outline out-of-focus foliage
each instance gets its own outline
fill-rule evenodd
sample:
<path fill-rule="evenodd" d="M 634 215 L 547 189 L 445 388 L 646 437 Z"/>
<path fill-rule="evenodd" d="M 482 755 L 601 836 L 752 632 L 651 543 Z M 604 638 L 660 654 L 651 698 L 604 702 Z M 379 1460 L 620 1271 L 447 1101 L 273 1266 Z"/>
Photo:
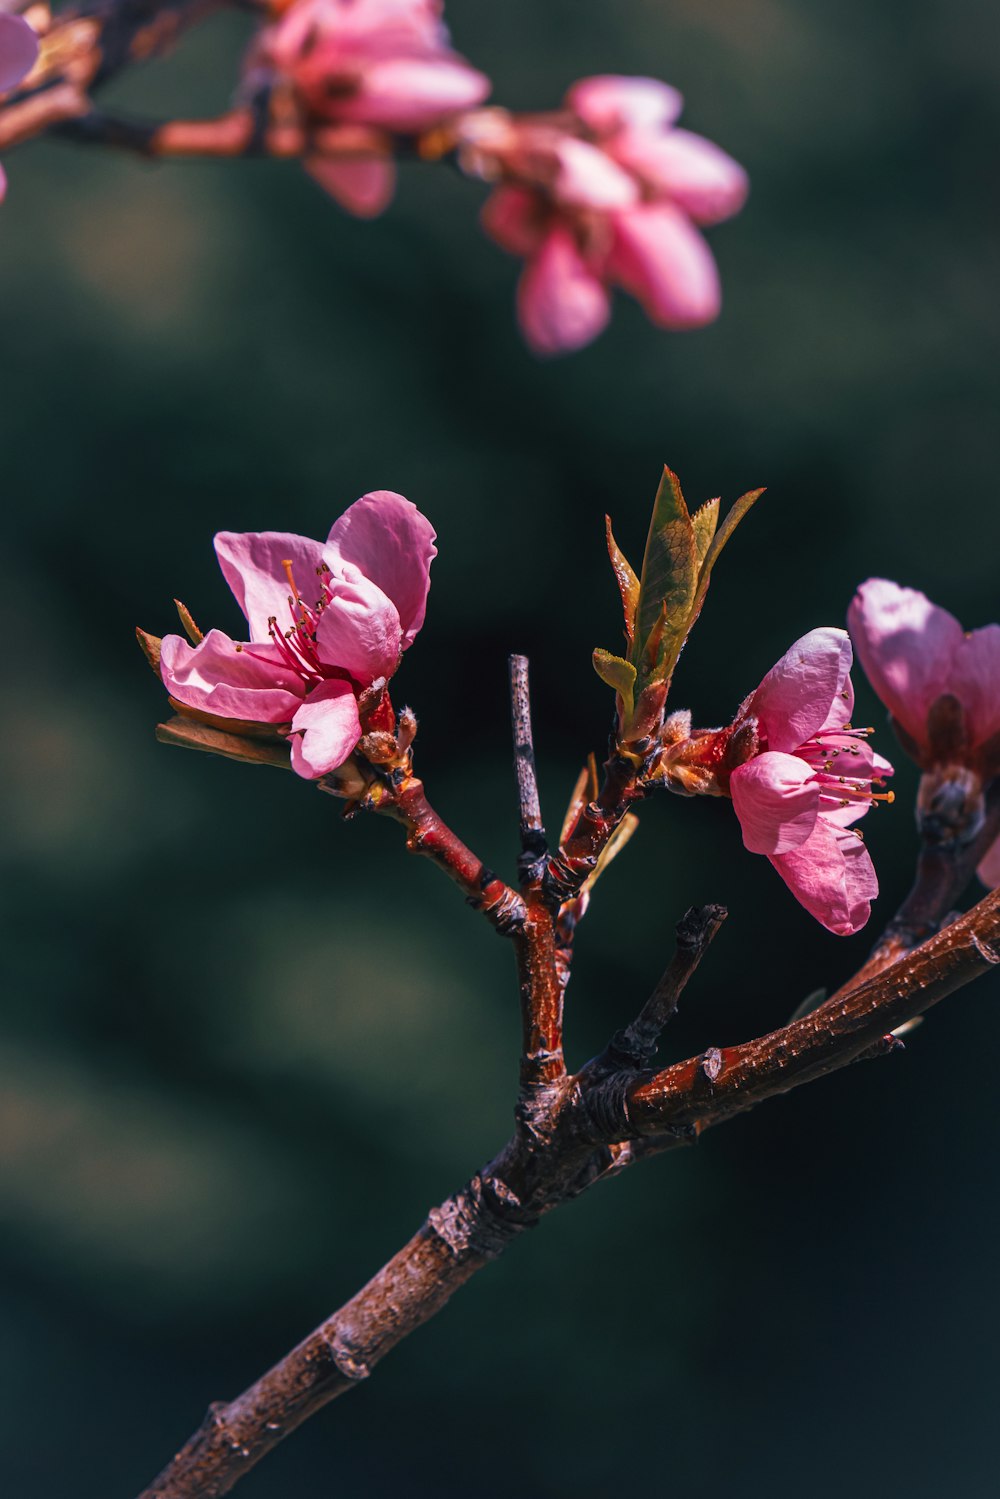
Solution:
<path fill-rule="evenodd" d="M 605 742 L 609 695 L 591 671 L 592 644 L 617 645 L 621 613 L 603 545 L 605 511 L 627 556 L 638 554 L 661 461 L 682 473 L 689 502 L 770 487 L 734 541 L 676 673 L 672 702 L 721 723 L 793 639 L 815 624 L 840 624 L 856 582 L 874 573 L 917 585 L 973 625 L 997 618 L 995 206 L 989 196 L 1000 118 L 994 11 L 981 0 L 826 6 L 811 0 L 449 2 L 455 45 L 487 69 L 512 107 L 548 105 L 572 79 L 599 70 L 656 74 L 684 90 L 690 126 L 724 143 L 752 174 L 746 212 L 714 234 L 727 300 L 719 325 L 691 336 L 657 334 L 630 305 L 593 349 L 547 366 L 523 351 L 510 312 L 513 266 L 474 226 L 475 185 L 436 169 L 405 168 L 398 202 L 374 225 L 342 217 L 294 166 L 255 162 L 159 166 L 47 144 L 10 154 L 0 249 L 5 489 L 2 969 L 0 1474 L 16 1499 L 106 1499 L 138 1490 L 217 1396 L 232 1394 L 352 1290 L 506 1133 L 517 1033 L 510 954 L 432 867 L 405 858 L 396 828 L 371 821 L 339 826 L 336 805 L 288 777 L 157 747 L 151 735 L 162 697 L 130 637 L 133 624 L 172 629 L 172 595 L 224 626 L 228 602 L 210 550 L 213 530 L 275 527 L 316 535 L 365 488 L 398 487 L 432 517 L 441 537 L 427 624 L 397 683 L 422 716 L 418 764 L 439 807 L 490 862 L 509 871 L 517 849 L 504 694 L 504 653 L 531 654 L 547 820 L 556 827 L 584 753 Z M 563 1210 L 474 1283 L 341 1408 L 313 1423 L 244 1483 L 247 1499 L 307 1493 L 599 1499 L 626 1483 L 700 1496 L 811 1494 L 985 1492 L 991 1481 L 997 1213 L 990 1187 L 998 1133 L 989 1090 L 974 1080 L 997 1000 L 985 982 L 935 1015 L 897 1057 L 801 1092 Z M 779 1024 L 812 987 L 834 984 L 863 958 L 868 940 L 829 938 L 743 850 L 730 808 L 665 799 L 650 806 L 580 929 L 567 1041 L 579 1061 L 634 1011 L 664 963 L 673 922 L 690 901 L 724 900 L 733 912 L 668 1038 L 672 1056 Z M 220 20 L 117 93 L 122 105 L 153 113 L 181 77 L 191 113 L 216 109 L 238 23 Z M 901 765 L 896 807 L 868 820 L 887 916 L 909 882 L 913 770 Z M 858 721 L 883 721 L 869 694 Z"/>

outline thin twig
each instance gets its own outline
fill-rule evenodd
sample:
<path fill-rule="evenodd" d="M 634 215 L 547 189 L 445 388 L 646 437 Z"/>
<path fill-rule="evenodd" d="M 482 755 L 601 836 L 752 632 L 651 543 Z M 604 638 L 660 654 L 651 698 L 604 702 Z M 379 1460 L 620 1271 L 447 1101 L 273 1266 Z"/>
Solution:
<path fill-rule="evenodd" d="M 527 657 L 515 654 L 509 657 L 509 689 L 514 748 L 514 764 L 518 792 L 521 851 L 519 867 L 524 883 L 540 880 L 542 863 L 548 856 L 547 840 L 542 818 L 534 753 L 529 678 L 529 663 Z"/>
<path fill-rule="evenodd" d="M 661 1034 L 677 1010 L 680 996 L 728 915 L 727 909 L 719 904 L 690 908 L 676 925 L 676 953 L 636 1019 L 615 1035 L 605 1052 L 589 1066 L 606 1072 L 626 1067 L 644 1068 L 655 1054 Z"/>

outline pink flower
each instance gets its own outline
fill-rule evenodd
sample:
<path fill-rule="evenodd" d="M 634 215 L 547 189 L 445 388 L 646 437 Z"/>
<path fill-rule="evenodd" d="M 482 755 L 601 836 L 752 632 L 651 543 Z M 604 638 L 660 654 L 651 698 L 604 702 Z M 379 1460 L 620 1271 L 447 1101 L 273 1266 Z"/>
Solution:
<path fill-rule="evenodd" d="M 365 218 L 380 213 L 392 197 L 396 172 L 391 157 L 393 134 L 414 135 L 442 123 L 458 111 L 480 104 L 490 90 L 489 80 L 451 50 L 439 0 L 296 0 L 279 21 L 262 32 L 250 57 L 251 69 L 264 67 L 287 79 L 295 106 L 305 127 L 345 125 L 370 128 L 371 154 L 338 157 L 317 152 L 305 157 L 305 165 L 319 183 L 349 211 Z"/>
<path fill-rule="evenodd" d="M 666 84 L 643 78 L 595 77 L 574 84 L 565 100 L 566 114 L 517 120 L 501 110 L 482 111 L 460 122 L 461 159 L 466 168 L 499 183 L 483 210 L 483 227 L 502 247 L 527 259 L 518 297 L 519 320 L 527 341 L 538 353 L 551 354 L 580 347 L 595 338 L 609 320 L 609 289 L 616 286 L 635 296 L 655 325 L 673 329 L 697 327 L 715 319 L 721 306 L 716 264 L 697 227 L 719 222 L 740 210 L 747 195 L 747 176 L 738 164 L 709 141 L 674 126 L 682 106 L 681 96 Z"/>
<path fill-rule="evenodd" d="M 981 824 L 982 788 L 1000 773 L 1000 625 L 994 624 L 966 633 L 954 615 L 932 603 L 924 594 L 883 579 L 871 579 L 860 586 L 849 609 L 849 627 L 870 683 L 887 708 L 903 747 L 925 773 L 917 812 L 923 818 L 949 812 L 963 838 L 974 836 Z M 1000 843 L 994 845 L 978 868 L 980 876 L 989 887 L 1000 886 Z"/>
<path fill-rule="evenodd" d="M 303 777 L 318 778 L 344 763 L 362 734 L 358 696 L 378 680 L 390 678 L 423 624 L 435 535 L 428 521 L 411 502 L 391 491 L 375 491 L 360 498 L 334 524 L 325 543 L 287 533 L 218 533 L 214 544 L 222 571 L 248 622 L 250 640 L 239 644 L 219 629 L 210 631 L 194 648 L 178 635 L 163 638 L 159 665 L 164 684 L 176 702 L 214 717 L 290 726 L 292 767 Z"/>
<path fill-rule="evenodd" d="M 873 791 L 893 769 L 870 749 L 863 732 L 849 727 L 854 698 L 850 674 L 852 655 L 849 637 L 843 630 L 824 628 L 811 631 L 791 647 L 742 707 L 726 736 L 730 758 L 740 761 L 729 775 L 729 789 L 748 850 L 766 855 L 801 904 L 828 929 L 843 936 L 858 931 L 867 921 L 878 886 L 872 861 L 859 834 L 850 827 L 878 800 L 891 800 L 893 795 Z"/>
<path fill-rule="evenodd" d="M 36 33 L 30 25 L 19 16 L 0 13 L 0 93 L 11 92 L 32 69 L 38 56 L 39 47 Z M 0 202 L 6 194 L 6 175 L 0 166 Z"/>

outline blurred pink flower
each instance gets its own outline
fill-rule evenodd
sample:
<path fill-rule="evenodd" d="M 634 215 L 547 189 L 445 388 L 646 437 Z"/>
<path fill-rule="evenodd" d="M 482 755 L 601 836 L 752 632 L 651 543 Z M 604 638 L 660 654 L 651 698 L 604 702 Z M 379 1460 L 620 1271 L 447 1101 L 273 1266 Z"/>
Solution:
<path fill-rule="evenodd" d="M 925 772 L 921 811 L 927 813 L 946 784 L 961 791 L 962 807 L 950 798 L 968 835 L 976 830 L 969 808 L 981 808 L 981 789 L 1000 774 L 1000 625 L 994 624 L 966 633 L 954 615 L 932 603 L 923 593 L 884 579 L 870 579 L 860 586 L 849 608 L 849 625 L 859 656 L 872 687 L 889 710 L 896 732 L 905 750 Z M 991 887 L 1000 886 L 1000 841 L 981 862 L 978 875 Z"/>
<path fill-rule="evenodd" d="M 39 49 L 37 35 L 31 26 L 19 16 L 0 13 L 0 94 L 10 91 L 30 72 L 36 61 Z M 6 194 L 6 175 L 0 166 L 0 202 Z"/>
<path fill-rule="evenodd" d="M 528 343 L 541 355 L 580 348 L 595 338 L 609 320 L 611 287 L 628 290 L 658 326 L 674 329 L 697 327 L 713 320 L 720 310 L 720 289 L 715 261 L 698 229 L 736 214 L 749 190 L 744 169 L 711 142 L 674 126 L 683 104 L 677 91 L 654 79 L 610 77 L 584 79 L 569 90 L 563 114 L 517 119 L 502 110 L 482 110 L 459 122 L 460 152 L 465 168 L 499 184 L 483 209 L 484 229 L 504 248 L 527 259 L 518 295 L 519 320 Z"/>
<path fill-rule="evenodd" d="M 369 126 L 376 146 L 371 155 L 342 156 L 313 153 L 304 162 L 315 179 L 349 211 L 365 218 L 380 213 L 392 197 L 396 172 L 391 156 L 394 134 L 413 135 L 440 124 L 459 111 L 480 104 L 490 91 L 490 81 L 451 49 L 439 0 L 295 0 L 281 18 L 262 32 L 251 54 L 250 68 L 268 68 L 288 81 L 296 105 L 307 124 Z"/>
<path fill-rule="evenodd" d="M 744 704 L 726 736 L 740 762 L 729 774 L 729 789 L 748 850 L 766 855 L 797 899 L 824 927 L 841 936 L 858 931 L 867 921 L 878 886 L 873 864 L 860 835 L 850 827 L 878 800 L 891 800 L 893 795 L 873 791 L 892 771 L 892 766 L 871 751 L 863 732 L 850 728 L 854 697 L 850 676 L 852 653 L 849 637 L 842 629 L 824 628 L 811 631 L 792 646 Z"/>
<path fill-rule="evenodd" d="M 219 533 L 214 540 L 219 563 L 249 626 L 249 642 L 237 643 L 220 630 L 212 630 L 194 647 L 177 635 L 163 638 L 159 667 L 164 685 L 177 702 L 215 717 L 290 726 L 292 766 L 302 776 L 315 779 L 343 764 L 361 737 L 358 694 L 377 680 L 390 678 L 423 624 L 435 536 L 430 524 L 411 502 L 391 491 L 375 491 L 360 498 L 335 522 L 325 543 L 287 533 Z"/>

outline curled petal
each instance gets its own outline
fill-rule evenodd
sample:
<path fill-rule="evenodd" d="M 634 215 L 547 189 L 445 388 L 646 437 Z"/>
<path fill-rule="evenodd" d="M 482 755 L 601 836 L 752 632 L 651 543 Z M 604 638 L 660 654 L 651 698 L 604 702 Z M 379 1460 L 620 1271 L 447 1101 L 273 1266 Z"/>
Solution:
<path fill-rule="evenodd" d="M 562 206 L 605 210 L 625 208 L 638 202 L 639 190 L 635 180 L 603 151 L 587 142 L 566 136 L 559 139 L 553 154 L 554 176 L 551 185 L 552 198 Z"/>
<path fill-rule="evenodd" d="M 521 329 L 528 343 L 535 352 L 546 355 L 577 349 L 591 342 L 605 327 L 611 314 L 607 290 L 582 257 L 572 234 L 560 224 L 550 230 L 537 254 L 526 265 L 518 289 L 518 312 Z"/>
<path fill-rule="evenodd" d="M 408 648 L 423 624 L 430 581 L 430 565 L 437 553 L 434 529 L 416 506 L 399 494 L 391 491 L 375 491 L 367 494 L 350 506 L 331 528 L 324 552 L 326 561 L 336 575 L 342 574 L 344 564 L 351 564 L 379 588 L 396 607 L 402 632 L 402 649 Z"/>
<path fill-rule="evenodd" d="M 878 882 L 870 856 L 862 840 L 853 832 L 819 817 L 812 836 L 798 848 L 771 858 L 772 864 L 801 905 L 825 927 L 836 935 L 850 935 L 861 929 L 869 918 L 872 900 L 878 895 Z"/>
<path fill-rule="evenodd" d="M 686 215 L 670 204 L 644 204 L 612 215 L 614 235 L 607 262 L 607 276 L 635 297 L 655 324 L 672 330 L 702 326 L 716 318 L 722 303 L 717 268 L 705 241 Z"/>
<path fill-rule="evenodd" d="M 977 875 L 981 882 L 989 889 L 997 889 L 1000 885 L 1000 837 L 991 846 L 977 868 Z"/>
<path fill-rule="evenodd" d="M 162 639 L 160 662 L 161 678 L 170 695 L 185 705 L 221 717 L 268 723 L 289 722 L 299 707 L 306 689 L 301 678 L 283 665 L 277 648 L 270 644 L 251 644 L 241 647 L 220 630 L 211 630 L 195 648 L 181 637 L 172 635 Z"/>
<path fill-rule="evenodd" d="M 783 854 L 805 843 L 815 830 L 821 793 L 812 768 L 802 760 L 784 753 L 766 752 L 743 764 L 732 774 L 730 788 L 733 804 L 741 825 L 745 847 L 752 852 L 773 856 Z"/>
<path fill-rule="evenodd" d="M 852 659 L 850 638 L 844 630 L 826 627 L 811 631 L 797 641 L 770 671 L 750 699 L 747 712 L 758 719 L 769 749 L 791 751 L 803 745 L 822 729 L 836 724 L 838 700 L 846 704 L 851 699 L 842 697 L 847 692 Z"/>
<path fill-rule="evenodd" d="M 0 93 L 13 89 L 32 68 L 38 56 L 39 46 L 37 34 L 31 26 L 19 16 L 0 13 Z"/>
<path fill-rule="evenodd" d="M 215 549 L 222 572 L 249 624 L 252 640 L 268 641 L 269 618 L 277 618 L 282 629 L 294 622 L 288 601 L 292 590 L 284 563 L 289 563 L 295 585 L 303 599 L 311 606 L 323 594 L 316 575 L 323 562 L 322 543 L 290 533 L 239 533 L 219 532 L 215 538 Z"/>
<path fill-rule="evenodd" d="M 639 175 L 660 194 L 668 198 L 700 225 L 717 224 L 737 213 L 745 202 L 749 188 L 747 174 L 732 157 L 705 138 L 681 129 L 658 135 L 643 131 L 628 131 L 615 141 L 613 150 L 617 160 Z"/>
<path fill-rule="evenodd" d="M 528 188 L 504 184 L 497 187 L 482 206 L 480 221 L 485 232 L 504 249 L 513 254 L 526 257 L 535 253 L 545 237 L 546 211 L 539 194 Z"/>
<path fill-rule="evenodd" d="M 964 635 L 955 649 L 949 689 L 965 708 L 972 747 L 977 747 L 1000 732 L 1000 625 L 993 624 Z"/>
<path fill-rule="evenodd" d="M 927 743 L 927 715 L 932 703 L 941 695 L 953 691 L 952 667 L 963 638 L 960 624 L 950 613 L 936 606 L 922 593 L 883 579 L 870 579 L 860 586 L 849 608 L 848 623 L 862 664 L 874 691 L 918 746 Z"/>
<path fill-rule="evenodd" d="M 677 90 L 657 79 L 614 75 L 599 75 L 580 80 L 572 86 L 566 96 L 566 105 L 590 128 L 601 134 L 611 134 L 626 128 L 654 130 L 667 128 L 678 118 L 683 107 L 683 98 Z"/>
<path fill-rule="evenodd" d="M 410 132 L 424 129 L 458 111 L 474 107 L 489 94 L 491 86 L 489 79 L 457 57 L 445 55 L 422 57 L 385 57 L 364 65 L 356 91 L 330 100 L 327 107 L 330 116 L 345 121 L 378 125 L 390 130 Z"/>
<path fill-rule="evenodd" d="M 309 779 L 318 778 L 343 764 L 357 744 L 361 733 L 357 702 L 350 684 L 343 681 L 326 681 L 319 685 L 299 708 L 292 721 L 292 734 L 290 738 L 292 767 L 299 775 Z"/>
<path fill-rule="evenodd" d="M 329 583 L 329 601 L 320 616 L 317 632 L 317 643 L 321 660 L 327 665 L 345 670 L 359 683 L 367 686 L 378 677 L 392 677 L 399 664 L 402 634 L 397 608 L 380 588 L 349 564 L 344 567 L 344 576 L 334 576 Z"/>
<path fill-rule="evenodd" d="M 359 218 L 373 218 L 382 213 L 392 199 L 396 176 L 394 163 L 385 157 L 374 157 L 367 159 L 337 159 L 317 155 L 304 158 L 303 167 L 317 183 L 347 211 Z"/>

